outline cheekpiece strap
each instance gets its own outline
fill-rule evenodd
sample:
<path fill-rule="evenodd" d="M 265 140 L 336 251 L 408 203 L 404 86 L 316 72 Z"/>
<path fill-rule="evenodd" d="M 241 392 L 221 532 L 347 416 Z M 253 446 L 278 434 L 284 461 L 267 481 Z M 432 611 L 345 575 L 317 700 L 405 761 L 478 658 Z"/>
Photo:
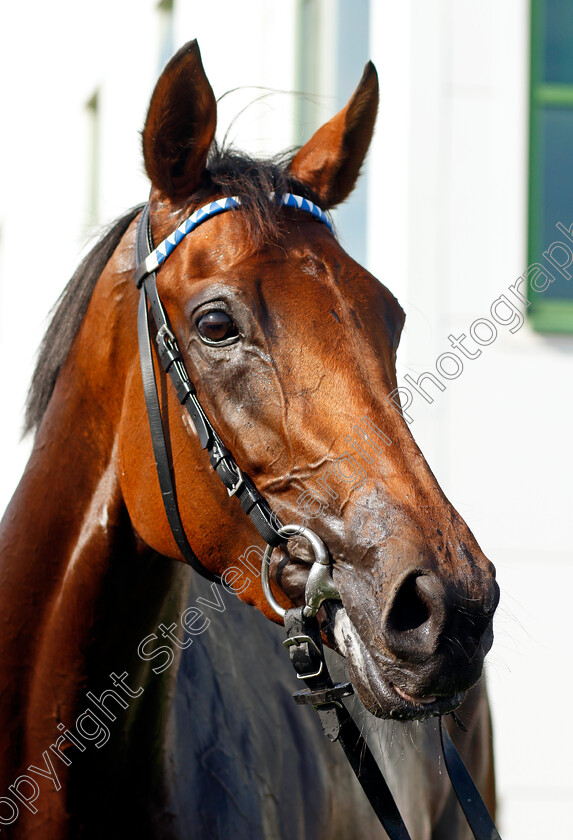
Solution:
<path fill-rule="evenodd" d="M 157 328 L 156 341 L 159 360 L 164 371 L 171 379 L 180 402 L 186 409 L 197 432 L 202 448 L 207 450 L 211 465 L 225 486 L 229 496 L 235 496 L 265 541 L 275 547 L 283 542 L 274 525 L 280 523 L 247 474 L 243 473 L 204 412 L 186 368 L 176 338 L 158 294 L 156 284 L 156 268 L 148 269 L 156 264 L 158 251 L 163 255 L 159 266 L 185 234 L 170 237 L 160 246 L 149 253 L 153 246 L 148 206 L 146 204 L 138 225 L 136 243 L 136 271 L 134 276 L 141 290 L 138 324 L 141 368 L 157 472 L 167 517 L 174 537 L 186 562 L 207 579 L 221 583 L 221 579 L 204 568 L 193 552 L 187 539 L 179 513 L 162 423 L 150 345 L 148 307 Z M 226 199 L 214 203 L 194 214 L 195 220 L 186 233 L 206 219 L 239 205 L 235 200 Z M 170 250 L 163 246 L 170 240 Z"/>

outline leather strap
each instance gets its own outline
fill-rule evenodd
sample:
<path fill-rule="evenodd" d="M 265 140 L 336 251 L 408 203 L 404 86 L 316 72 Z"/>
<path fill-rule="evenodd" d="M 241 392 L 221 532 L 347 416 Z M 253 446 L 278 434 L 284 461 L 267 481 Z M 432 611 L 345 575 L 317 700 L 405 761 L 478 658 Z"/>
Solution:
<path fill-rule="evenodd" d="M 350 714 L 341 700 L 354 692 L 350 683 L 334 685 L 330 676 L 324 654 L 319 624 L 315 617 L 306 618 L 303 612 L 304 606 L 286 611 L 285 622 L 287 637 L 285 642 L 298 677 L 306 683 L 308 689 L 299 691 L 293 695 L 295 703 L 313 705 L 319 716 L 325 735 L 332 741 L 339 741 L 354 772 L 390 840 L 410 840 L 410 836 L 391 793 L 378 765 Z M 439 727 L 446 768 L 455 792 L 475 840 L 501 840 L 499 833 L 440 716 Z"/>
<path fill-rule="evenodd" d="M 149 331 L 147 293 L 146 287 L 142 285 L 138 311 L 138 335 L 140 355 L 140 364 L 150 430 L 157 472 L 166 514 L 174 537 L 185 562 L 206 579 L 221 583 L 220 577 L 213 574 L 202 565 L 192 550 L 185 533 L 180 516 L 170 468 L 170 461 L 167 450 L 157 389 Z M 150 245 L 145 240 L 146 232 L 140 221 L 137 232 L 136 251 L 136 260 L 139 264 L 144 259 Z"/>
<path fill-rule="evenodd" d="M 148 307 L 157 328 L 156 340 L 159 359 L 163 369 L 172 381 L 180 401 L 189 414 L 196 429 L 202 448 L 207 449 L 211 465 L 231 495 L 235 495 L 265 541 L 275 547 L 285 541 L 278 534 L 274 524 L 280 525 L 265 499 L 259 493 L 249 476 L 242 472 L 205 414 L 188 374 L 175 337 L 157 291 L 155 271 L 149 273 L 140 270 L 153 246 L 148 203 L 139 220 L 136 238 L 136 278 L 141 291 L 138 318 L 138 333 L 143 384 L 158 477 L 167 516 L 173 535 L 185 561 L 210 581 L 222 582 L 220 577 L 206 570 L 194 554 L 187 539 L 180 517 L 167 449 L 156 385 L 149 331 Z"/>
<path fill-rule="evenodd" d="M 472 779 L 459 754 L 446 728 L 442 717 L 440 717 L 439 726 L 440 736 L 446 768 L 454 790 L 475 840 L 501 840 L 499 833 Z"/>
<path fill-rule="evenodd" d="M 296 703 L 313 705 L 317 711 L 325 734 L 332 741 L 339 741 L 354 772 L 390 840 L 411 840 L 393 797 L 377 763 L 360 731 L 340 699 L 354 692 L 349 683 L 334 686 L 324 656 L 319 625 L 316 618 L 304 618 L 303 607 L 287 610 L 285 617 L 285 626 L 287 633 L 286 645 L 298 677 L 307 685 L 307 690 L 298 692 L 294 696 Z"/>

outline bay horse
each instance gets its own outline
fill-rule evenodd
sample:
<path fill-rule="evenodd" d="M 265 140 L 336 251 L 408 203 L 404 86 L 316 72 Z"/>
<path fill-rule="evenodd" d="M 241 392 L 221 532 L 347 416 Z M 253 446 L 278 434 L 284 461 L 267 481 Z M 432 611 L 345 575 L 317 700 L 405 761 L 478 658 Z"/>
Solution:
<path fill-rule="evenodd" d="M 155 375 L 180 519 L 195 559 L 208 576 L 225 578 L 226 589 L 204 581 L 184 564 L 166 515 L 156 472 L 138 358 L 135 252 L 140 206 L 118 219 L 72 277 L 42 345 L 28 401 L 27 429 L 36 431 L 32 455 L 1 525 L 0 837 L 63 840 L 67 838 L 384 838 L 384 833 L 338 750 L 323 737 L 314 714 L 291 703 L 294 678 L 259 577 L 264 541 L 237 502 L 212 472 L 195 430 L 155 358 Z M 323 216 L 353 190 L 372 137 L 378 104 L 377 72 L 370 63 L 350 101 L 297 152 L 264 162 L 215 145 L 216 102 L 194 41 L 181 49 L 164 69 L 152 96 L 143 132 L 143 157 L 151 185 L 149 216 L 153 241 L 159 244 L 198 207 L 239 195 L 237 209 L 212 216 L 183 240 L 158 272 L 157 287 L 203 408 L 239 465 L 283 522 L 311 524 L 326 546 L 340 604 L 318 611 L 325 641 L 342 655 L 363 708 L 355 712 L 379 756 L 413 840 L 466 840 L 470 835 L 442 768 L 435 716 L 457 709 L 465 732 L 448 716 L 447 726 L 492 813 L 495 805 L 490 720 L 481 664 L 492 643 L 492 619 L 499 596 L 494 571 L 464 521 L 447 501 L 397 408 L 395 360 L 404 314 L 391 292 L 343 251 Z M 274 550 L 269 570 L 274 597 L 284 608 L 302 604 L 312 558 L 304 539 L 293 537 Z M 285 206 L 280 197 L 299 196 L 297 206 Z"/>

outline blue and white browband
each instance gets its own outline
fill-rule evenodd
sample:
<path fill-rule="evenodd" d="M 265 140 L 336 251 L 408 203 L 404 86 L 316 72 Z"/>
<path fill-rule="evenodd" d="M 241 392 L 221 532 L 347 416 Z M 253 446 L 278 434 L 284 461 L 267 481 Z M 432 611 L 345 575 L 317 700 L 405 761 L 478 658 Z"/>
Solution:
<path fill-rule="evenodd" d="M 223 212 L 240 207 L 242 200 L 241 196 L 234 196 L 216 200 L 198 209 L 152 251 L 138 268 L 135 279 L 139 287 L 143 278 L 157 270 L 186 235 L 192 231 L 201 223 Z M 323 223 L 333 232 L 332 224 L 324 211 L 310 200 L 290 193 L 286 193 L 277 198 L 272 192 L 268 197 L 276 200 L 279 205 L 301 210 L 310 214 Z"/>

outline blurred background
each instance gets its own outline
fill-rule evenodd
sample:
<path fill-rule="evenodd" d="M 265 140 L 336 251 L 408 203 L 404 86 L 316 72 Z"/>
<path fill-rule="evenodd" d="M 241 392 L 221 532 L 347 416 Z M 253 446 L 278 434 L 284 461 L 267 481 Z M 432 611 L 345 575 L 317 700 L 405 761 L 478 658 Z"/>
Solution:
<path fill-rule="evenodd" d="M 573 690 L 569 624 L 573 588 L 572 465 L 573 284 L 557 271 L 547 290 L 519 303 L 507 290 L 534 262 L 548 269 L 553 240 L 568 241 L 554 226 L 573 224 L 573 0 L 301 0 L 214 0 L 203 4 L 189 0 L 52 0 L 3 4 L 0 61 L 0 343 L 2 379 L 0 506 L 7 504 L 26 462 L 30 441 L 20 442 L 23 403 L 36 349 L 46 325 L 48 312 L 100 226 L 147 197 L 148 185 L 142 166 L 139 135 L 154 82 L 164 63 L 183 42 L 198 37 L 206 70 L 217 97 L 234 88 L 220 103 L 220 131 L 251 152 L 271 153 L 300 142 L 347 101 L 370 57 L 380 74 L 381 101 L 377 131 L 359 189 L 334 215 L 344 247 L 394 291 L 408 315 L 398 360 L 399 384 L 423 380 L 427 398 L 412 388 L 411 429 L 445 491 L 496 566 L 503 595 L 496 623 L 496 641 L 487 663 L 495 732 L 501 830 L 504 840 L 573 836 L 573 736 L 566 717 Z M 438 356 L 452 350 L 448 336 L 472 331 L 485 339 L 478 359 L 463 358 L 464 370 L 454 378 L 437 377 L 445 391 L 420 374 L 437 372 Z M 498 324 L 495 336 L 480 319 L 493 320 L 489 308 L 504 293 L 525 317 Z"/>

